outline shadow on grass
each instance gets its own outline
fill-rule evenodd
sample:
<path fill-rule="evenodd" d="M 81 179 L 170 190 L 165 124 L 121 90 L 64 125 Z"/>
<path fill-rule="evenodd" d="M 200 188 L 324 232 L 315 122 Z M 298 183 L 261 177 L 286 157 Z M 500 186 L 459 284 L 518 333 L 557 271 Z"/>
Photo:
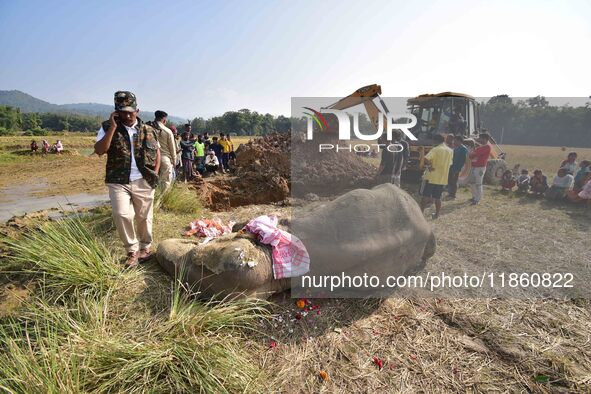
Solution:
<path fill-rule="evenodd" d="M 133 309 L 137 311 L 141 310 L 146 315 L 154 317 L 170 311 L 172 292 L 174 281 L 160 266 L 155 257 L 141 264 L 139 269 L 143 271 L 143 279 L 139 284 L 140 288 L 128 289 L 137 295 L 132 299 Z"/>

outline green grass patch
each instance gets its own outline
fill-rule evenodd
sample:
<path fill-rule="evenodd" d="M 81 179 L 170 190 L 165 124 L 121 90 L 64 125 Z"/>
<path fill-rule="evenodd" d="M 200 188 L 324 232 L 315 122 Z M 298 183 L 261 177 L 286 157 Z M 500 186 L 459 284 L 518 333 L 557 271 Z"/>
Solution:
<path fill-rule="evenodd" d="M 37 229 L 19 236 L 9 236 L 2 239 L 3 245 L 10 255 L 0 261 L 0 272 L 8 272 L 37 275 L 42 277 L 49 288 L 57 288 L 61 291 L 67 291 L 73 288 L 85 289 L 102 292 L 112 287 L 118 279 L 121 269 L 103 241 L 97 238 L 87 225 L 78 218 L 74 217 L 54 222 L 42 223 Z"/>
<path fill-rule="evenodd" d="M 5 152 L 0 152 L 0 165 L 5 164 L 10 164 L 17 163 L 26 162 L 30 157 L 23 156 Z"/>
<path fill-rule="evenodd" d="M 3 345 L 0 354 L 0 388 L 12 393 L 143 392 L 214 393 L 243 392 L 260 392 L 262 371 L 246 349 L 246 332 L 256 330 L 256 321 L 267 316 L 267 304 L 261 301 L 250 300 L 204 303 L 197 301 L 176 282 L 170 295 L 168 313 L 159 313 L 145 320 L 135 321 L 120 311 L 119 303 L 134 302 L 129 299 L 120 299 L 112 292 L 100 297 L 79 293 L 64 297 L 50 304 L 40 298 L 33 300 L 18 319 L 6 319 L 0 326 L 0 341 Z"/>
<path fill-rule="evenodd" d="M 154 205 L 155 209 L 160 209 L 171 212 L 181 214 L 187 214 L 193 216 L 198 216 L 202 209 L 202 204 L 194 190 L 183 184 L 179 183 L 174 183 L 169 189 L 165 191 L 160 187 L 156 190 L 155 200 Z"/>

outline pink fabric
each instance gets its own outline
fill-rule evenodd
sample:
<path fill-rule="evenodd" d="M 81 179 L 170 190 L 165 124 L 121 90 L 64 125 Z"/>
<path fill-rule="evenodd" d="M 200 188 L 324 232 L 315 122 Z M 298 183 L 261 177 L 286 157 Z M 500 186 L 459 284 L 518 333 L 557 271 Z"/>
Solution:
<path fill-rule="evenodd" d="M 310 259 L 307 251 L 304 245 L 298 238 L 283 230 L 277 228 L 278 221 L 276 216 L 270 216 L 264 215 L 251 220 L 245 227 L 246 230 L 258 236 L 261 243 L 271 245 L 272 249 L 274 279 L 280 279 L 301 276 L 309 271 Z"/>

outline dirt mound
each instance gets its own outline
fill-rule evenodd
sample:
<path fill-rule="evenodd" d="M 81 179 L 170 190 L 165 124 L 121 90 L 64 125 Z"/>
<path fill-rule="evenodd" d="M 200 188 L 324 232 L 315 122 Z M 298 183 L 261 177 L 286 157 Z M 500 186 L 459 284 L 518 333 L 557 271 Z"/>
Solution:
<path fill-rule="evenodd" d="M 237 149 L 237 166 L 231 175 L 218 176 L 206 178 L 199 188 L 202 198 L 206 205 L 215 210 L 223 210 L 233 207 L 254 204 L 263 204 L 285 200 L 292 193 L 299 196 L 309 193 L 328 195 L 358 187 L 372 187 L 376 168 L 351 152 L 325 152 L 319 153 L 301 140 L 293 139 L 290 133 L 284 134 L 274 134 L 251 140 Z"/>
<path fill-rule="evenodd" d="M 216 210 L 226 210 L 232 207 L 255 204 L 265 204 L 285 200 L 289 195 L 290 191 L 287 179 L 276 175 L 268 175 L 256 173 L 245 176 L 237 176 L 233 175 L 221 177 L 205 178 L 203 185 L 199 187 L 202 199 L 207 207 Z"/>
<path fill-rule="evenodd" d="M 284 134 L 273 134 L 253 140 L 249 140 L 248 143 L 240 145 L 236 152 L 238 166 L 237 175 L 245 175 L 254 172 L 269 172 L 276 173 L 287 180 L 290 176 L 290 169 L 291 165 L 290 161 L 291 143 L 290 134 L 286 133 Z"/>
<path fill-rule="evenodd" d="M 375 186 L 376 168 L 362 157 L 350 151 L 332 149 L 319 151 L 320 144 L 326 144 L 335 146 L 340 144 L 335 134 L 327 134 L 314 137 L 314 143 L 307 142 L 302 139 L 294 139 L 291 160 L 291 191 L 294 196 L 302 197 L 309 193 L 316 194 L 320 196 L 329 196 L 342 193 L 355 188 L 367 188 Z M 340 143 L 342 147 L 349 145 Z"/>

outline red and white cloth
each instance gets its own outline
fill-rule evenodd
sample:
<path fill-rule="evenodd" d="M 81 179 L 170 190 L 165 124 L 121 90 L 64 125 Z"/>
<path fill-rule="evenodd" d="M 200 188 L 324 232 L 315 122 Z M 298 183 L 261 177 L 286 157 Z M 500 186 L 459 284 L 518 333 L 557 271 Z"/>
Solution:
<path fill-rule="evenodd" d="M 258 236 L 261 243 L 271 245 L 272 249 L 274 279 L 280 279 L 301 276 L 309 271 L 310 261 L 309 255 L 303 243 L 295 236 L 283 230 L 277 228 L 278 220 L 276 216 L 262 215 L 250 221 L 245 227 L 246 230 Z"/>
<path fill-rule="evenodd" d="M 207 239 L 207 240 L 219 237 L 219 236 L 230 233 L 235 222 L 231 221 L 226 225 L 223 224 L 221 220 L 216 218 L 212 220 L 203 218 L 204 219 L 197 219 L 193 221 L 189 224 L 189 230 L 185 232 L 184 236 L 190 236 L 195 234 L 199 237 L 203 237 Z"/>

